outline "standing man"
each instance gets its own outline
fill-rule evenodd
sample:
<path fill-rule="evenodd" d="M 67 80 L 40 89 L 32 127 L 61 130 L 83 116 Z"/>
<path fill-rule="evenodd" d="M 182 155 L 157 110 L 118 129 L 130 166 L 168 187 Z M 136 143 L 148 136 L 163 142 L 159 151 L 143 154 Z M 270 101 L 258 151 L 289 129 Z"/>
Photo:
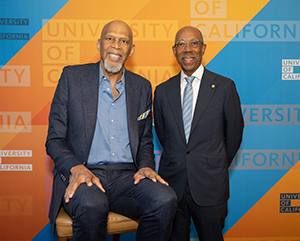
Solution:
<path fill-rule="evenodd" d="M 171 241 L 189 241 L 190 220 L 192 216 L 200 241 L 223 241 L 222 231 L 227 213 L 227 201 L 229 197 L 229 186 L 228 169 L 241 143 L 244 124 L 238 95 L 234 82 L 229 79 L 211 72 L 204 68 L 201 62 L 206 49 L 201 32 L 196 28 L 188 26 L 177 31 L 173 53 L 182 69 L 180 73 L 156 87 L 154 105 L 155 130 L 163 149 L 162 155 L 160 160 L 159 173 L 170 185 L 176 191 L 178 202 L 178 209 L 174 220 Z"/>
<path fill-rule="evenodd" d="M 154 170 L 154 159 L 152 137 L 152 90 L 150 82 L 140 76 L 126 70 L 124 65 L 128 57 L 133 55 L 135 48 L 131 29 L 124 21 L 112 21 L 103 28 L 101 37 L 98 41 L 97 46 L 101 56 L 101 61 L 97 63 L 65 67 L 63 71 L 54 96 L 49 117 L 49 127 L 46 145 L 48 155 L 53 159 L 55 166 L 53 172 L 53 189 L 49 217 L 52 224 L 54 225 L 59 209 L 63 206 L 65 210 L 73 219 L 73 230 L 74 240 L 91 241 L 95 240 L 100 241 L 106 240 L 106 228 L 108 211 L 112 211 L 133 218 L 139 218 L 140 222 L 136 235 L 138 241 L 168 240 L 171 232 L 173 218 L 176 210 L 176 194 L 168 185 Z"/>

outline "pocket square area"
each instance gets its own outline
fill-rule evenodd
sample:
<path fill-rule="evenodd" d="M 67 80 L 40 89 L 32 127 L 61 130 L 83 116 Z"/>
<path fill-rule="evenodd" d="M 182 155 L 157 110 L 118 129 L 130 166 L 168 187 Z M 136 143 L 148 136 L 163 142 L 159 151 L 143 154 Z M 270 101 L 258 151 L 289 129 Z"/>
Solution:
<path fill-rule="evenodd" d="M 148 110 L 140 115 L 137 119 L 137 121 L 143 120 L 143 119 L 147 118 L 148 114 L 149 116 L 150 110 L 149 108 Z"/>

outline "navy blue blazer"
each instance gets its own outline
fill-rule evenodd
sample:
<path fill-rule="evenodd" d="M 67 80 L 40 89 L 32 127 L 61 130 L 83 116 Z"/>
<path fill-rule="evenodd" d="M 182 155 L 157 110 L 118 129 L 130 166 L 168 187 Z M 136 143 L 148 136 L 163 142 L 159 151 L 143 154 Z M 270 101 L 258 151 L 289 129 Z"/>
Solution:
<path fill-rule="evenodd" d="M 49 125 L 46 146 L 47 153 L 53 160 L 55 166 L 53 170 L 53 188 L 49 214 L 49 218 L 54 230 L 55 221 L 63 200 L 65 191 L 69 183 L 70 169 L 75 166 L 81 164 L 86 165 L 88 158 L 94 134 L 97 117 L 99 86 L 99 62 L 96 63 L 72 66 L 68 66 L 64 68 L 54 95 L 49 116 Z M 129 137 L 132 156 L 137 169 L 148 167 L 154 169 L 153 138 L 152 133 L 152 90 L 151 83 L 142 77 L 129 71 L 125 70 L 125 88 L 127 111 L 127 117 Z M 138 116 L 150 109 L 148 116 L 142 120 L 138 120 Z"/>
<path fill-rule="evenodd" d="M 155 130 L 163 149 L 162 155 L 160 159 L 159 172 L 162 178 L 167 181 L 177 194 L 178 203 L 182 198 L 187 182 L 193 198 L 198 205 L 203 206 L 209 206 L 221 204 L 227 201 L 229 197 L 229 186 L 228 169 L 241 143 L 244 124 L 242 114 L 239 97 L 234 82 L 227 78 L 204 69 L 192 123 L 190 136 L 188 144 L 186 144 L 182 117 L 180 86 L 180 74 L 173 77 L 158 86 L 155 91 L 154 102 L 154 108 Z"/>

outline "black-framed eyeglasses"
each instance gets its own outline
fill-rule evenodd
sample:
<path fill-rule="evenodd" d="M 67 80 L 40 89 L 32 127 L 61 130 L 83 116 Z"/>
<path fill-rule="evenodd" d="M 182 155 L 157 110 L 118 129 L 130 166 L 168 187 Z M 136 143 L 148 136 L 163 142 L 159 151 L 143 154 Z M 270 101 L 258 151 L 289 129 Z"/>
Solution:
<path fill-rule="evenodd" d="M 202 41 L 198 39 L 193 39 L 187 42 L 183 41 L 184 40 L 177 41 L 173 47 L 175 47 L 179 50 L 184 49 L 187 45 L 188 42 L 189 46 L 196 49 L 197 48 L 202 44 L 203 44 L 203 41 Z"/>

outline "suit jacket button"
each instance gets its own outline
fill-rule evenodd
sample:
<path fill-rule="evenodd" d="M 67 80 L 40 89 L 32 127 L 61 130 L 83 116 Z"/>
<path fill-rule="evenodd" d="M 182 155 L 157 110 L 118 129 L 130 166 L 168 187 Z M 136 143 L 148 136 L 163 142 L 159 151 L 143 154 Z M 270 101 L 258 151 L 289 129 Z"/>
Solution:
<path fill-rule="evenodd" d="M 188 156 L 191 152 L 192 151 L 187 151 L 186 153 Z"/>

